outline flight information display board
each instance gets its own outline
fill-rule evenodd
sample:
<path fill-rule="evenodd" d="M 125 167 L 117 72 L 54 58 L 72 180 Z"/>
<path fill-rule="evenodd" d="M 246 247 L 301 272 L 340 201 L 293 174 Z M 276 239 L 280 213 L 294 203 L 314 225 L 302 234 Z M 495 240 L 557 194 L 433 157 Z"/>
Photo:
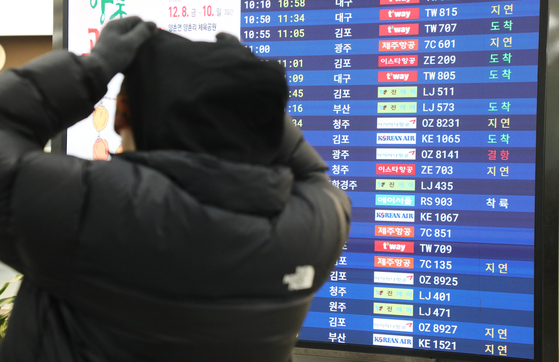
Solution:
<path fill-rule="evenodd" d="M 161 28 L 192 39 L 210 41 L 219 30 L 233 33 L 258 56 L 281 63 L 286 69 L 290 98 L 287 111 L 328 165 L 332 184 L 348 193 L 353 205 L 350 239 L 324 287 L 317 294 L 298 339 L 323 348 L 452 357 L 465 354 L 477 357 L 535 359 L 535 253 L 536 145 L 540 12 L 538 0 L 469 1 L 455 0 L 173 0 L 69 1 L 67 41 L 72 52 L 88 54 L 104 25 L 112 18 L 136 15 L 155 22 Z M 111 129 L 112 117 L 100 127 L 94 115 L 68 131 L 68 153 L 87 158 L 108 159 L 121 142 Z M 119 77 L 96 107 L 113 114 Z"/>
<path fill-rule="evenodd" d="M 299 337 L 307 341 L 439 351 L 534 359 L 534 240 L 536 125 L 539 25 L 539 1 L 529 0 L 512 1 L 340 0 L 263 0 L 242 2 L 241 39 L 257 55 L 277 60 L 286 67 L 290 89 L 289 114 L 328 164 L 333 184 L 347 192 L 354 204 L 350 239 L 326 285 L 318 292 Z"/>

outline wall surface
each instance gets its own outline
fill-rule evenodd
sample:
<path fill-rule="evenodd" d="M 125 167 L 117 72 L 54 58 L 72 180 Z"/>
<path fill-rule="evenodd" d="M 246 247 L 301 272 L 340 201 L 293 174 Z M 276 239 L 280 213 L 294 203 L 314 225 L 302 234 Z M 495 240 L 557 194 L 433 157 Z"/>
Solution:
<path fill-rule="evenodd" d="M 3 48 L 5 56 L 5 63 L 2 67 L 2 58 L 0 53 L 0 71 L 20 66 L 31 60 L 52 50 L 52 36 L 0 36 L 0 46 Z"/>
<path fill-rule="evenodd" d="M 2 0 L 0 3 L 0 36 L 44 35 L 48 36 L 53 34 L 53 0 L 37 0 L 15 1 Z"/>

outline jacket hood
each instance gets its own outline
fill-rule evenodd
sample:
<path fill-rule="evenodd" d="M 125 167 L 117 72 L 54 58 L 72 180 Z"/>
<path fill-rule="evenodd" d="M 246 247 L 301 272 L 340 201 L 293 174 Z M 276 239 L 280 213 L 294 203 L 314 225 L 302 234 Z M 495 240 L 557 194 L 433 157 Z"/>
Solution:
<path fill-rule="evenodd" d="M 284 70 L 277 62 L 263 61 L 258 58 L 231 36 L 219 37 L 216 43 L 195 42 L 164 31 L 159 31 L 153 38 L 141 47 L 135 60 L 125 72 L 124 86 L 127 90 L 130 106 L 131 122 L 137 149 L 141 151 L 162 150 L 182 150 L 209 154 L 231 161 L 264 165 L 270 165 L 277 155 L 283 132 L 283 120 L 288 93 Z"/>
<path fill-rule="evenodd" d="M 277 214 L 284 208 L 291 194 L 294 178 L 290 169 L 284 166 L 264 166 L 241 163 L 231 162 L 206 154 L 198 154 L 186 151 L 171 151 L 161 150 L 146 152 L 129 152 L 116 155 L 117 158 L 144 165 L 165 175 L 177 185 L 202 203 L 235 212 L 267 217 Z"/>

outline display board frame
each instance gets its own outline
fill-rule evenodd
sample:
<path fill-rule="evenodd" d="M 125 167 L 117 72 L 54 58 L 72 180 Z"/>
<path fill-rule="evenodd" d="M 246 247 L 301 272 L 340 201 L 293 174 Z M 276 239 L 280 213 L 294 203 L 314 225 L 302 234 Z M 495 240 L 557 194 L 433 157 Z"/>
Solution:
<path fill-rule="evenodd" d="M 558 351 L 559 305 L 559 255 L 558 251 L 559 233 L 559 119 L 559 41 L 559 0 L 542 0 L 540 20 L 540 53 L 538 72 L 538 103 L 536 180 L 535 239 L 535 261 L 534 280 L 535 284 L 534 333 L 535 361 L 557 361 L 559 357 Z M 372 356 L 394 355 L 434 359 L 438 361 L 531 361 L 523 359 L 440 352 L 435 351 L 403 350 L 386 347 L 332 344 L 304 341 L 300 341 L 296 350 L 298 354 L 320 355 L 342 360 L 375 360 Z M 68 49 L 68 0 L 54 0 L 54 20 L 53 49 Z M 52 140 L 52 148 L 54 152 L 66 152 L 67 134 L 64 132 Z"/>

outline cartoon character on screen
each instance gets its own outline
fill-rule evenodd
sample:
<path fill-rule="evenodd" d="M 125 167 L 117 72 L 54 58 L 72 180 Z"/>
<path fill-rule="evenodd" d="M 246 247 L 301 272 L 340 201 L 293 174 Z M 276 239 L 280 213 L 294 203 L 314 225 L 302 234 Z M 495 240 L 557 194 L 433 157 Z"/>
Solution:
<path fill-rule="evenodd" d="M 108 160 L 109 156 L 109 147 L 108 142 L 100 137 L 100 132 L 107 126 L 109 115 L 108 111 L 102 104 L 95 108 L 93 115 L 93 124 L 99 135 L 95 142 L 93 146 L 93 160 Z"/>

